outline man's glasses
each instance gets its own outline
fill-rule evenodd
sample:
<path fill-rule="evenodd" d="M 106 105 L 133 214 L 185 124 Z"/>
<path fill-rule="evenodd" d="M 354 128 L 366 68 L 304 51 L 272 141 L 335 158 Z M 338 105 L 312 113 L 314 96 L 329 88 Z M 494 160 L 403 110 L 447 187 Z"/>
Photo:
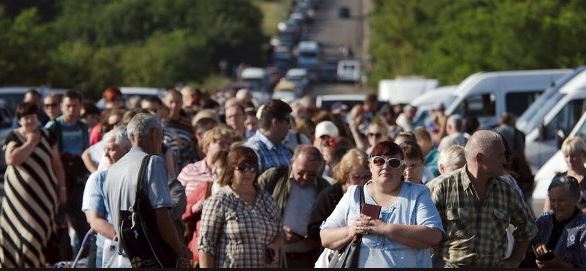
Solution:
<path fill-rule="evenodd" d="M 257 170 L 258 169 L 254 166 L 250 165 L 239 165 L 241 166 L 236 166 L 236 170 L 237 170 L 241 172 L 256 172 Z"/>
<path fill-rule="evenodd" d="M 404 165 L 404 161 L 400 159 L 396 158 L 386 158 L 382 156 L 375 156 L 370 158 L 371 163 L 378 167 L 383 167 L 385 163 L 391 168 L 397 169 Z"/>
<path fill-rule="evenodd" d="M 381 133 L 367 133 L 367 136 L 370 137 L 380 138 L 382 135 Z"/>
<path fill-rule="evenodd" d="M 56 107 L 57 105 L 57 103 L 47 103 L 43 105 L 45 106 L 43 107 L 47 108 Z"/>

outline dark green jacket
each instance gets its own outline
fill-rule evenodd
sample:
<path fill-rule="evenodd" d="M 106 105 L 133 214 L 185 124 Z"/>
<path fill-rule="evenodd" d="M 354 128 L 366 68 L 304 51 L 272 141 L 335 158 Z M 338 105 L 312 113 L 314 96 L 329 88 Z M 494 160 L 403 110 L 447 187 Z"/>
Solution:
<path fill-rule="evenodd" d="M 291 183 L 293 180 L 289 178 L 291 171 L 289 167 L 282 167 L 280 168 L 272 168 L 267 170 L 259 177 L 258 182 L 260 188 L 263 189 L 271 194 L 275 200 L 282 216 L 291 190 Z M 317 188 L 317 196 L 323 190 L 331 185 L 324 179 L 320 175 L 317 179 L 316 190 Z"/>

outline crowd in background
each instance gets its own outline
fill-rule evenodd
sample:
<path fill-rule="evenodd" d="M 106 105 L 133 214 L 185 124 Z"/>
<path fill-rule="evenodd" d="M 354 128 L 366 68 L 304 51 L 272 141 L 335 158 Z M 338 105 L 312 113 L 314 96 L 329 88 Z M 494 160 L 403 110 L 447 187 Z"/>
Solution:
<path fill-rule="evenodd" d="M 504 113 L 499 126 L 491 130 L 478 130 L 478 122 L 473 118 L 445 115 L 441 104 L 432 107 L 429 120 L 419 127 L 413 123 L 417 108 L 378 102 L 376 95 L 368 95 L 363 103 L 350 107 L 336 103 L 331 110 L 316 107 L 316 97 L 306 96 L 290 104 L 274 99 L 260 105 L 247 88 L 227 93 L 210 93 L 189 86 L 179 89 L 168 89 L 163 96 L 132 97 L 125 100 L 117 87 L 106 88 L 100 102 L 90 101 L 75 91 L 43 97 L 32 89 L 15 109 L 19 126 L 6 139 L 3 146 L 7 164 L 0 222 L 0 267 L 43 267 L 62 261 L 71 261 L 77 251 L 85 249 L 83 241 L 89 231 L 98 233 L 83 256 L 88 267 L 130 267 L 131 263 L 118 248 L 119 214 L 133 205 L 137 188 L 136 180 L 143 156 L 152 155 L 146 167 L 145 190 L 167 249 L 175 253 L 183 267 L 313 267 L 349 243 L 358 235 L 362 237 L 358 267 L 460 267 L 483 266 L 510 267 L 582 267 L 586 265 L 585 167 L 586 144 L 579 137 L 567 139 L 562 148 L 570 170 L 556 176 L 549 188 L 545 213 L 536 218 L 530 208 L 534 180 L 524 155 L 524 134 L 514 127 L 514 116 Z M 360 197 L 367 204 L 381 206 L 376 214 L 361 213 Z"/>

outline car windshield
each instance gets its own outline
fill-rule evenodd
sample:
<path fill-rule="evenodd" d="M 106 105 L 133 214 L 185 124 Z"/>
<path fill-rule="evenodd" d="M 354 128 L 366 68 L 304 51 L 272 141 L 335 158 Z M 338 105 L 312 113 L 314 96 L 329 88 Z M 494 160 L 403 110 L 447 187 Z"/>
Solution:
<path fill-rule="evenodd" d="M 517 128 L 526 134 L 528 134 L 538 126 L 542 122 L 544 118 L 551 110 L 566 94 L 556 92 L 554 93 L 545 93 L 526 110 L 517 121 L 516 124 Z"/>
<path fill-rule="evenodd" d="M 16 94 L 12 93 L 14 94 L 0 94 L 0 99 L 6 101 L 7 107 L 10 109 L 8 110 L 14 111 L 16 107 L 17 104 L 21 102 L 24 98 L 24 93 L 20 93 Z"/>

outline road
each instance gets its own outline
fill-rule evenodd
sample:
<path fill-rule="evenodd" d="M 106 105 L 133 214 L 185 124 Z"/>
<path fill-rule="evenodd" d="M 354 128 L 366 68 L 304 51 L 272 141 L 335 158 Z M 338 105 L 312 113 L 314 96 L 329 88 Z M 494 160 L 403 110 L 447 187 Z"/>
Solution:
<path fill-rule="evenodd" d="M 324 46 L 325 54 L 329 56 L 338 56 L 337 50 L 339 46 L 347 42 L 350 43 L 355 58 L 360 59 L 363 66 L 366 58 L 367 37 L 368 33 L 367 20 L 370 7 L 370 0 L 322 0 L 315 16 L 315 21 L 311 24 L 305 37 L 307 39 L 320 41 Z M 306 94 L 312 95 L 329 94 L 345 94 L 368 93 L 367 89 L 359 84 L 332 83 L 328 84 L 315 84 L 310 87 Z M 338 9 L 342 6 L 347 6 L 350 10 L 350 18 L 338 18 Z"/>

